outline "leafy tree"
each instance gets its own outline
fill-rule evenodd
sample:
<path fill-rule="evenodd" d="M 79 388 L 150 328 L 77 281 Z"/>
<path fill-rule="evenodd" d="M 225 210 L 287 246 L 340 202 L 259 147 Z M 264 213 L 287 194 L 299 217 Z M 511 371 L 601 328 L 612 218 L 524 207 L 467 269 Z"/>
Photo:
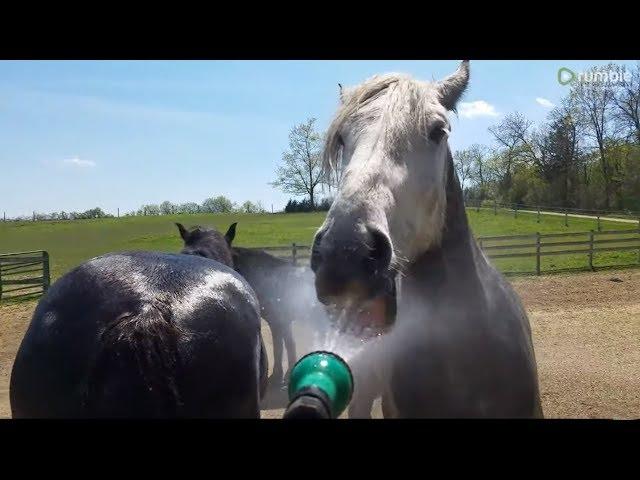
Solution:
<path fill-rule="evenodd" d="M 176 206 L 172 203 L 169 201 L 165 201 L 160 204 L 159 208 L 162 215 L 167 215 L 171 214 L 175 212 Z"/>
<path fill-rule="evenodd" d="M 201 211 L 209 213 L 231 213 L 234 209 L 233 202 L 224 196 L 221 195 L 214 198 L 207 198 L 202 204 Z"/>

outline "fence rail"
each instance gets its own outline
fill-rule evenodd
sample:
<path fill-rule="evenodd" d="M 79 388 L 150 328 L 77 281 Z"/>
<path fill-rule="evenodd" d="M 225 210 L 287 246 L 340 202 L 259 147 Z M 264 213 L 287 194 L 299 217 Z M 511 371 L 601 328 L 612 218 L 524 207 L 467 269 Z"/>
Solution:
<path fill-rule="evenodd" d="M 39 294 L 46 292 L 49 288 L 50 282 L 49 253 L 45 251 L 31 251 L 27 252 L 21 252 L 0 254 L 0 301 Z"/>
<path fill-rule="evenodd" d="M 505 274 L 518 273 L 534 273 L 539 275 L 554 269 L 543 270 L 541 259 L 547 257 L 579 255 L 585 255 L 585 269 L 595 270 L 594 258 L 597 254 L 607 252 L 617 252 L 638 251 L 637 263 L 640 263 L 640 229 L 595 231 L 567 233 L 513 235 L 477 237 L 478 244 L 485 253 L 491 260 L 528 258 L 535 259 L 535 268 L 528 272 L 502 270 Z M 293 244 L 285 246 L 253 247 L 258 250 L 266 250 L 277 256 L 287 258 L 295 264 L 310 258 L 310 246 Z M 574 240 L 566 239 L 574 236 Z M 628 263 L 620 266 L 630 265 Z"/>
<path fill-rule="evenodd" d="M 640 263 L 640 229 L 627 230 L 598 231 L 553 234 L 539 234 L 515 236 L 493 237 L 479 237 L 478 242 L 488 258 L 495 259 L 535 258 L 535 273 L 539 276 L 542 272 L 541 257 L 558 256 L 584 255 L 586 259 L 585 267 L 591 270 L 595 270 L 594 257 L 597 253 L 612 252 L 624 252 L 638 250 L 638 256 L 635 263 Z M 573 236 L 576 240 L 548 241 L 552 239 L 562 239 Z M 506 271 L 503 273 L 519 273 L 521 272 Z M 531 243 L 530 239 L 535 239 L 535 243 Z"/>
<path fill-rule="evenodd" d="M 489 259 L 507 259 L 530 258 L 535 259 L 535 274 L 539 275 L 543 273 L 541 258 L 555 256 L 584 255 L 587 261 L 586 269 L 595 270 L 594 258 L 598 253 L 638 251 L 638 255 L 634 264 L 640 264 L 640 229 L 627 230 L 593 231 L 572 233 L 493 236 L 477 237 L 478 244 Z M 43 293 L 47 291 L 50 285 L 49 253 L 45 251 L 31 251 L 0 254 L 0 301 Z M 275 256 L 288 258 L 294 265 L 306 261 L 310 258 L 310 246 L 293 243 L 291 245 L 277 246 L 253 247 L 253 249 L 272 252 Z M 551 238 L 584 237 L 580 240 L 560 241 L 545 241 Z M 501 269 L 505 273 L 534 273 L 534 272 L 508 271 Z"/>

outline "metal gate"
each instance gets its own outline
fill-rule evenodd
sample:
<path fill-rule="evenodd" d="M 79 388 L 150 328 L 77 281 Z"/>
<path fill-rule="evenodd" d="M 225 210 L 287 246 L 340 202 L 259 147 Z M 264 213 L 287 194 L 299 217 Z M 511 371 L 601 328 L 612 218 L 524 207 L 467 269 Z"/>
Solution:
<path fill-rule="evenodd" d="M 48 290 L 50 283 L 49 254 L 45 251 L 31 251 L 27 252 L 23 252 L 0 254 L 0 301 L 21 297 L 42 294 Z"/>

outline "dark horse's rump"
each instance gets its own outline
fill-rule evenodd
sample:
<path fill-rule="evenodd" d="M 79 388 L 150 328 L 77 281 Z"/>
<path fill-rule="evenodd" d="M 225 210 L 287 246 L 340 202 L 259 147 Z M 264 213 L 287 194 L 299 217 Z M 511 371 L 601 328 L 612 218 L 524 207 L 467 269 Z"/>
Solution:
<path fill-rule="evenodd" d="M 106 255 L 93 259 L 73 270 L 56 282 L 39 304 L 17 355 L 11 378 L 11 404 L 14 417 L 76 418 L 81 417 L 259 417 L 259 370 L 261 343 L 258 304 L 252 289 L 237 273 L 216 261 L 195 256 L 139 252 Z"/>
<path fill-rule="evenodd" d="M 260 304 L 261 317 L 269 324 L 273 340 L 274 365 L 271 380 L 275 383 L 281 383 L 284 377 L 283 366 L 283 346 L 287 351 L 287 359 L 290 366 L 296 361 L 296 348 L 291 327 L 292 320 L 299 315 L 301 309 L 292 308 L 294 304 L 300 305 L 300 299 L 297 294 L 302 292 L 301 285 L 307 284 L 311 291 L 313 286 L 312 279 L 308 278 L 311 273 L 307 268 L 307 279 L 300 275 L 302 269 L 294 267 L 288 261 L 271 255 L 263 251 L 232 246 L 236 231 L 236 223 L 232 224 L 224 236 L 215 230 L 198 226 L 188 229 L 178 222 L 177 226 L 184 243 L 184 247 L 181 252 L 187 254 L 213 258 L 221 248 L 221 243 L 231 250 L 226 264 L 233 267 L 251 286 L 255 292 Z M 262 378 L 263 392 L 267 386 L 267 378 Z M 312 305 L 308 305 L 303 315 L 309 315 Z M 262 355 L 266 366 L 266 355 Z"/>
<path fill-rule="evenodd" d="M 101 416 L 126 416 L 130 414 L 164 417 L 177 415 L 182 404 L 175 374 L 179 361 L 178 353 L 179 328 L 171 322 L 171 313 L 161 305 L 145 305 L 138 314 L 126 313 L 105 328 L 100 337 L 102 343 L 88 374 L 84 402 L 87 412 L 99 412 Z M 126 370 L 133 366 L 138 369 L 134 373 Z M 122 394 L 127 396 L 127 402 L 122 402 Z"/>

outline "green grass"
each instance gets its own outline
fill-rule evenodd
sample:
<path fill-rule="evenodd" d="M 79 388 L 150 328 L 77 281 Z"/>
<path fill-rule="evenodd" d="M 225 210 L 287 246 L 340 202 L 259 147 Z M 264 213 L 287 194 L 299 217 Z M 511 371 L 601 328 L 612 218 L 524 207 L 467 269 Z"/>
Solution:
<path fill-rule="evenodd" d="M 135 217 L 55 222 L 42 222 L 0 223 L 0 253 L 36 250 L 47 250 L 50 255 L 52 280 L 88 259 L 108 252 L 130 250 L 150 250 L 177 252 L 182 248 L 182 242 L 174 222 L 180 222 L 187 226 L 200 225 L 213 226 L 224 233 L 231 223 L 238 222 L 235 244 L 239 246 L 274 246 L 295 243 L 308 245 L 318 227 L 324 219 L 323 214 L 239 215 L 182 215 Z"/>
<path fill-rule="evenodd" d="M 309 214 L 247 215 L 178 215 L 151 217 L 125 217 L 117 219 L 103 219 L 60 222 L 42 222 L 0 223 L 0 253 L 34 250 L 48 250 L 51 260 L 51 271 L 53 280 L 89 258 L 112 251 L 135 250 L 152 250 L 176 252 L 183 246 L 174 223 L 178 221 L 190 226 L 199 224 L 213 226 L 224 232 L 232 222 L 239 222 L 235 244 L 239 246 L 270 246 L 289 245 L 293 242 L 309 246 L 316 230 L 324 219 L 324 213 Z M 589 231 L 596 228 L 596 220 L 569 218 L 569 227 L 564 227 L 564 217 L 542 216 L 541 224 L 536 223 L 536 214 L 519 213 L 517 219 L 511 214 L 499 212 L 497 216 L 490 210 L 475 211 L 469 208 L 468 215 L 475 236 L 513 235 L 517 234 L 571 232 Z M 566 257 L 548 257 L 543 260 L 543 268 L 575 268 L 587 266 L 585 255 Z M 637 251 L 598 254 L 596 265 L 634 263 L 638 257 Z M 532 259 L 522 259 L 496 260 L 496 265 L 503 270 L 532 271 L 536 261 Z M 601 221 L 603 230 L 633 229 L 638 225 L 633 224 Z"/>

